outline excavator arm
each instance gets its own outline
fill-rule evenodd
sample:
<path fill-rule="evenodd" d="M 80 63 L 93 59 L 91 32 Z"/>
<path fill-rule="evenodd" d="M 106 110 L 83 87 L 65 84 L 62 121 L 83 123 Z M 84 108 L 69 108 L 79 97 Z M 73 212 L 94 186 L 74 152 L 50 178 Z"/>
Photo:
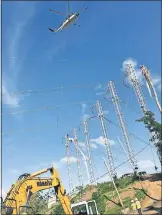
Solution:
<path fill-rule="evenodd" d="M 7 196 L 4 202 L 5 207 L 8 208 L 12 208 L 13 210 L 11 214 L 20 214 L 22 207 L 27 206 L 31 195 L 39 191 L 48 189 L 53 188 L 54 188 L 56 196 L 57 196 L 64 210 L 65 214 L 72 214 L 71 206 L 69 197 L 66 194 L 66 192 L 63 186 L 58 173 L 56 169 L 52 167 L 52 168 L 42 170 L 28 176 L 27 177 L 17 181 L 12 187 Z M 40 178 L 39 176 L 44 173 L 48 172 L 49 170 L 51 174 L 51 177 L 47 178 Z"/>

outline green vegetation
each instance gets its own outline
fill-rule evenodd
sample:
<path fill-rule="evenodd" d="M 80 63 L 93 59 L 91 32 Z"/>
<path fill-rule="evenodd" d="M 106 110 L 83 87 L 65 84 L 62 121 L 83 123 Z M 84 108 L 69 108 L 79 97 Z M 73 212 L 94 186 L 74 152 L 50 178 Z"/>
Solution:
<path fill-rule="evenodd" d="M 145 193 L 147 193 L 147 190 L 144 189 L 144 191 L 142 190 L 136 190 L 135 197 L 135 198 L 139 198 L 137 199 L 141 200 L 145 199 L 146 196 Z"/>
<path fill-rule="evenodd" d="M 38 213 L 41 214 L 45 214 L 45 211 L 46 213 L 48 207 L 47 206 L 47 200 L 42 196 L 40 192 L 38 192 L 32 195 L 30 200 L 29 203 L 29 207 L 30 207 L 32 208 L 27 210 L 28 214 Z"/>
<path fill-rule="evenodd" d="M 108 214 L 119 214 L 122 208 L 121 207 L 118 200 L 116 192 L 115 193 L 114 188 L 112 182 L 106 182 L 102 183 L 98 183 L 97 186 L 87 186 L 86 188 L 82 189 L 82 193 L 86 193 L 89 190 L 95 187 L 97 188 L 97 191 L 92 194 L 92 198 L 88 200 L 92 200 L 91 199 L 95 200 L 98 208 L 99 213 Z M 127 177 L 125 178 L 121 178 L 117 179 L 116 184 L 117 182 L 118 186 L 119 193 L 121 193 L 128 190 L 129 188 L 127 187 L 133 185 L 136 181 L 133 180 L 133 177 Z M 142 190 L 136 190 L 134 198 L 138 198 L 139 200 L 143 200 L 145 197 L 146 190 L 144 190 L 145 192 L 145 194 Z M 53 210 L 52 214 L 64 214 L 62 206 L 59 203 Z M 124 200 L 123 198 L 123 203 L 125 208 L 130 208 L 130 204 L 131 200 L 130 196 L 127 196 Z M 80 191 L 71 201 L 72 203 L 75 202 L 80 201 Z M 108 207 L 108 203 L 111 202 L 111 208 Z"/>
<path fill-rule="evenodd" d="M 154 143 L 155 147 L 157 148 L 157 152 L 159 157 L 160 162 L 162 165 L 162 124 L 159 123 L 155 120 L 154 113 L 150 112 L 152 111 L 147 111 L 145 114 L 145 116 L 138 120 L 135 121 L 142 122 L 146 125 L 145 126 L 149 131 L 152 135 L 151 139 L 149 140 Z"/>
<path fill-rule="evenodd" d="M 58 214 L 63 215 L 65 214 L 63 208 L 61 204 L 59 202 L 59 204 L 55 206 L 51 214 L 55 214 L 60 215 Z"/>
<path fill-rule="evenodd" d="M 106 207 L 106 199 L 103 194 L 98 193 L 100 192 L 96 192 L 92 194 L 92 199 L 95 200 L 98 208 L 99 213 L 104 212 Z"/>

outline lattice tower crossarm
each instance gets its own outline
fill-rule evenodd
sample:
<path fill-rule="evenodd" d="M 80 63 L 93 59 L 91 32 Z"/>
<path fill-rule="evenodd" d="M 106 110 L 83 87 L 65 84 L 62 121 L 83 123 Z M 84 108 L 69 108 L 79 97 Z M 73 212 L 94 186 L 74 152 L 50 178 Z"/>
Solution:
<path fill-rule="evenodd" d="M 68 134 L 66 137 L 65 135 L 65 140 L 66 154 L 67 161 L 68 171 L 69 184 L 70 194 L 72 194 L 73 188 L 72 176 L 71 169 L 70 155 L 69 150 L 69 139 Z"/>
<path fill-rule="evenodd" d="M 137 168 L 137 162 L 135 158 L 134 157 L 134 153 L 133 149 L 131 145 L 131 143 L 128 132 L 125 120 L 124 119 L 123 113 L 121 113 L 121 109 L 118 95 L 117 94 L 114 83 L 111 80 L 108 84 L 109 89 L 112 97 L 112 100 L 114 107 L 119 123 L 122 133 L 124 138 L 127 151 L 128 156 L 132 167 L 134 170 L 135 172 Z"/>
<path fill-rule="evenodd" d="M 95 178 L 94 177 L 94 171 L 92 159 L 91 146 L 89 140 L 88 128 L 88 124 L 87 120 L 85 120 L 83 121 L 84 131 L 85 139 L 87 152 L 88 158 L 88 167 L 90 175 L 90 180 L 91 184 L 93 182 Z"/>
<path fill-rule="evenodd" d="M 102 131 L 105 145 L 106 149 L 106 151 L 108 159 L 108 163 L 110 168 L 110 172 L 113 178 L 116 178 L 117 176 L 116 171 L 115 173 L 114 162 L 112 154 L 110 142 L 107 134 L 107 131 L 104 119 L 104 114 L 102 108 L 101 103 L 102 102 L 98 101 L 97 100 L 96 107 L 98 111 L 98 116 L 100 120 L 101 126 Z"/>
<path fill-rule="evenodd" d="M 79 186 L 83 187 L 83 181 L 81 169 L 80 160 L 80 154 L 78 148 L 78 142 L 77 129 L 75 128 L 73 129 L 74 141 L 75 148 L 77 160 L 77 168 L 78 174 Z"/>
<path fill-rule="evenodd" d="M 140 106 L 142 111 L 144 114 L 148 111 L 145 100 L 144 95 L 143 95 L 140 83 L 138 79 L 135 71 L 131 63 L 127 63 L 129 64 L 126 64 L 125 69 L 125 73 L 132 84 L 134 89 L 134 91 L 136 95 Z"/>

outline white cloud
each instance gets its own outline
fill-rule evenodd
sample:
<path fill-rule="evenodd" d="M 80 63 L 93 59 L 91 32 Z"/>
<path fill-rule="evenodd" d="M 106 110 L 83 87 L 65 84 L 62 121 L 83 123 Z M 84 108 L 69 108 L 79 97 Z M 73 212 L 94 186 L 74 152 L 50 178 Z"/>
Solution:
<path fill-rule="evenodd" d="M 86 144 L 82 142 L 79 142 L 78 144 L 81 148 L 86 149 Z M 96 149 L 97 149 L 97 145 L 93 143 L 90 143 L 91 148 Z"/>
<path fill-rule="evenodd" d="M 85 143 L 81 142 L 78 142 L 78 145 L 83 148 L 87 147 L 86 146 Z"/>
<path fill-rule="evenodd" d="M 90 144 L 91 148 L 96 149 L 98 148 L 96 144 L 92 143 Z"/>
<path fill-rule="evenodd" d="M 20 99 L 19 97 L 15 95 L 9 94 L 7 85 L 5 81 L 3 81 L 2 86 L 2 100 L 3 104 L 10 106 L 8 107 L 17 108 L 20 104 Z"/>
<path fill-rule="evenodd" d="M 105 145 L 105 141 L 103 137 L 104 136 L 101 136 L 95 139 L 90 139 L 90 142 L 96 143 L 97 144 L 105 146 L 103 145 Z M 108 141 L 109 141 L 111 145 L 113 145 L 117 143 L 113 140 L 109 139 Z"/>
<path fill-rule="evenodd" d="M 11 23 L 7 30 L 5 37 L 6 38 L 5 49 L 7 53 L 6 52 L 6 57 L 3 66 L 3 70 L 5 70 L 3 80 L 2 87 L 3 103 L 13 108 L 18 107 L 20 103 L 20 97 L 17 96 L 13 94 L 7 94 L 11 91 L 17 91 L 17 85 L 19 73 L 21 70 L 22 65 L 23 67 L 23 60 L 25 59 L 26 55 L 26 51 L 28 47 L 24 47 L 23 52 L 23 54 L 19 57 L 18 58 L 19 52 L 19 48 L 21 48 L 20 42 L 22 41 L 23 37 L 24 31 L 29 22 L 33 17 L 35 13 L 35 4 L 37 3 L 33 3 L 32 6 L 25 3 L 21 3 L 17 5 L 17 10 L 20 12 L 14 11 L 12 15 L 14 17 L 13 18 Z"/>
<path fill-rule="evenodd" d="M 87 120 L 90 116 L 90 115 L 85 113 L 87 108 L 87 104 L 85 103 L 83 103 L 81 104 L 82 112 L 81 120 Z"/>
<path fill-rule="evenodd" d="M 141 85 L 143 85 L 147 82 L 144 81 L 144 76 L 142 74 L 141 70 L 137 68 L 137 61 L 135 59 L 129 58 L 123 62 L 122 71 L 125 72 L 125 69 L 128 64 L 131 64 L 133 68 L 135 71 L 137 78 L 139 81 Z M 153 85 L 154 85 L 159 92 L 161 92 L 161 77 L 157 76 L 155 76 L 151 74 L 152 80 Z M 132 85 L 131 81 L 130 80 L 131 76 L 130 78 L 127 79 L 129 79 L 129 83 Z"/>
<path fill-rule="evenodd" d="M 77 161 L 77 159 L 75 157 L 71 156 L 70 159 L 70 163 L 76 163 Z M 60 162 L 63 163 L 67 163 L 67 157 L 65 157 L 61 159 Z"/>
<path fill-rule="evenodd" d="M 141 71 L 139 71 L 141 70 L 137 68 L 137 61 L 136 60 L 132 58 L 129 58 L 123 62 L 122 69 L 121 69 L 125 74 L 125 70 L 127 66 L 127 65 L 131 64 L 133 69 L 134 69 L 136 76 L 140 83 L 143 84 L 144 83 L 143 80 L 143 76 Z M 131 75 L 130 77 L 128 77 L 129 82 L 132 86 L 131 80 L 130 82 L 131 78 L 133 78 Z"/>
<path fill-rule="evenodd" d="M 124 72 L 126 67 L 128 65 L 126 64 L 131 64 L 133 68 L 136 68 L 137 64 L 137 61 L 136 60 L 132 58 L 130 58 L 126 59 L 123 63 L 122 68 Z"/>
<path fill-rule="evenodd" d="M 57 169 L 60 169 L 62 166 L 61 162 L 60 164 L 61 160 L 60 159 L 60 162 L 54 161 L 52 162 L 52 166 Z"/>
<path fill-rule="evenodd" d="M 154 167 L 154 163 L 150 160 L 142 160 L 138 162 L 138 167 L 139 165 L 140 169 L 149 169 Z"/>

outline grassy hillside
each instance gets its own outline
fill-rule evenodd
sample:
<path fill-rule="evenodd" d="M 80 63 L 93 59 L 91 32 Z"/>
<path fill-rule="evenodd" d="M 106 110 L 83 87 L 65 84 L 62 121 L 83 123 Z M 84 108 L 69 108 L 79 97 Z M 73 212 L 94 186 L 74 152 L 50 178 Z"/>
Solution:
<path fill-rule="evenodd" d="M 88 186 L 75 196 L 71 201 L 72 202 L 77 202 L 85 200 L 90 200 L 92 199 L 96 201 L 99 213 L 112 214 L 119 214 L 120 210 L 122 209 L 120 204 L 116 193 L 113 186 L 112 182 L 106 182 L 102 183 L 98 183 L 97 185 L 92 186 Z M 145 198 L 145 194 L 140 190 L 138 190 L 132 191 L 131 195 L 127 194 L 130 190 L 132 186 L 130 186 L 136 183 L 136 181 L 133 181 L 131 177 L 127 177 L 127 178 L 118 179 L 116 182 L 120 195 L 121 194 L 123 202 L 125 208 L 129 208 L 131 199 L 136 197 L 141 200 Z M 59 203 L 53 210 L 51 214 L 64 214 L 62 207 Z M 95 192 L 91 192 L 95 190 Z M 144 191 L 147 192 L 147 190 Z"/>

